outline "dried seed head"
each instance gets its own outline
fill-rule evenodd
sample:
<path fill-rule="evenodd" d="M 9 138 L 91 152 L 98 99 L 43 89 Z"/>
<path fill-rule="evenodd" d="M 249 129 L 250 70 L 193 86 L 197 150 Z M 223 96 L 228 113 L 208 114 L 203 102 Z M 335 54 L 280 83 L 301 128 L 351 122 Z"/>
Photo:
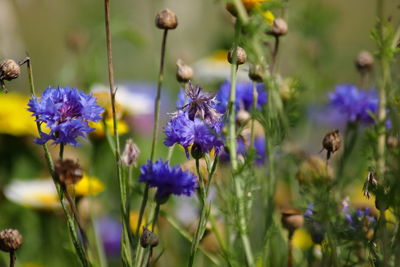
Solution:
<path fill-rule="evenodd" d="M 247 59 L 247 55 L 245 50 L 243 48 L 238 46 L 236 50 L 236 63 L 237 65 L 241 65 L 245 63 Z M 235 48 L 231 48 L 228 53 L 228 57 L 227 58 L 229 63 L 232 64 L 233 64 L 233 61 L 234 55 L 233 55 Z"/>
<path fill-rule="evenodd" d="M 19 77 L 21 71 L 20 70 L 20 65 L 13 60 L 9 59 L 7 59 L 0 63 L 0 80 L 5 80 L 9 81 L 15 79 Z"/>
<path fill-rule="evenodd" d="M 59 181 L 62 185 L 67 185 L 76 184 L 83 176 L 83 172 L 78 163 L 70 159 L 68 159 L 61 161 L 62 160 L 57 161 L 55 168 Z"/>
<path fill-rule="evenodd" d="M 255 65 L 251 65 L 250 68 L 249 73 L 249 77 L 252 81 L 257 82 L 262 82 L 264 78 L 265 74 L 265 70 L 263 66 L 261 65 L 257 64 Z"/>
<path fill-rule="evenodd" d="M 169 30 L 174 29 L 178 26 L 177 17 L 175 13 L 168 9 L 166 9 L 161 11 L 156 15 L 156 17 L 155 22 L 157 27 L 160 29 L 164 29 Z"/>
<path fill-rule="evenodd" d="M 0 231 L 0 250 L 1 250 L 5 252 L 12 252 L 16 250 L 21 246 L 23 242 L 23 238 L 19 231 L 15 229 L 7 229 Z"/>
<path fill-rule="evenodd" d="M 128 139 L 126 142 L 124 150 L 121 156 L 121 160 L 124 165 L 128 167 L 134 165 L 136 165 L 138 158 L 140 154 L 140 150 L 132 140 L 133 139 Z"/>
<path fill-rule="evenodd" d="M 322 146 L 323 144 L 323 149 L 327 150 L 327 160 L 329 160 L 332 153 L 333 154 L 334 153 L 340 148 L 341 144 L 341 140 L 339 132 L 339 130 L 337 130 L 327 133 L 323 139 Z"/>
<path fill-rule="evenodd" d="M 282 216 L 281 219 L 282 224 L 286 230 L 287 229 L 289 232 L 293 232 L 304 224 L 304 218 L 300 211 L 293 209 L 284 209 L 280 211 Z"/>
<path fill-rule="evenodd" d="M 307 186 L 310 185 L 317 185 L 329 183 L 332 178 L 333 178 L 333 174 L 332 169 L 328 166 L 327 168 L 326 162 L 320 158 L 315 156 L 309 156 L 300 164 L 295 177 L 301 185 Z"/>
<path fill-rule="evenodd" d="M 374 63 L 374 59 L 372 55 L 367 51 L 361 51 L 358 55 L 355 61 L 355 63 L 356 67 L 360 73 L 366 73 L 370 71 L 371 71 L 372 68 Z"/>
<path fill-rule="evenodd" d="M 186 65 L 183 61 L 179 59 L 176 64 L 177 66 L 176 79 L 177 77 L 178 82 L 186 83 L 193 79 L 193 70 L 190 66 Z"/>
<path fill-rule="evenodd" d="M 150 231 L 148 228 L 144 227 L 143 228 L 143 232 L 140 238 L 140 243 L 143 248 L 150 247 L 148 246 L 155 247 L 158 245 L 159 241 L 158 235 Z"/>
<path fill-rule="evenodd" d="M 273 22 L 271 30 L 268 33 L 268 34 L 278 37 L 285 35 L 288 33 L 288 26 L 285 20 L 281 18 L 276 18 Z"/>

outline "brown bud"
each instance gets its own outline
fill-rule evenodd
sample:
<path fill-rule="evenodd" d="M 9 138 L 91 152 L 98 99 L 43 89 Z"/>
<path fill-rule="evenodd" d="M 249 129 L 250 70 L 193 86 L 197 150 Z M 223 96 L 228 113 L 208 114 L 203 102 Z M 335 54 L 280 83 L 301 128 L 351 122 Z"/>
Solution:
<path fill-rule="evenodd" d="M 186 83 L 193 79 L 193 70 L 190 66 L 186 65 L 183 61 L 179 59 L 176 64 L 177 66 L 176 79 L 177 77 L 178 82 Z"/>
<path fill-rule="evenodd" d="M 393 136 L 388 136 L 387 139 L 387 144 L 389 148 L 397 148 L 399 145 L 399 139 L 397 137 Z"/>
<path fill-rule="evenodd" d="M 20 65 L 13 60 L 9 59 L 7 59 L 0 63 L 0 80 L 5 80 L 9 81 L 15 79 L 19 77 L 21 71 L 20 70 Z"/>
<path fill-rule="evenodd" d="M 273 22 L 272 28 L 271 29 L 268 33 L 268 34 L 278 37 L 285 35 L 288 33 L 288 26 L 285 20 L 281 18 L 276 18 Z"/>
<path fill-rule="evenodd" d="M 332 153 L 333 154 L 334 153 L 340 148 L 341 144 L 341 140 L 339 132 L 339 130 L 337 130 L 327 133 L 323 139 L 322 146 L 323 144 L 323 149 L 327 150 L 327 160 L 329 160 Z"/>
<path fill-rule="evenodd" d="M 159 241 L 158 235 L 150 231 L 148 228 L 144 227 L 143 228 L 143 232 L 140 238 L 140 243 L 143 248 L 145 248 L 149 246 L 154 247 L 155 247 L 158 245 Z"/>
<path fill-rule="evenodd" d="M 236 63 L 237 65 L 241 65 L 245 63 L 247 59 L 247 55 L 245 50 L 241 47 L 238 46 L 236 50 Z M 227 59 L 230 64 L 233 64 L 233 61 L 234 55 L 233 55 L 235 48 L 231 48 L 228 53 Z"/>
<path fill-rule="evenodd" d="M 121 156 L 121 160 L 124 165 L 127 166 L 135 165 L 137 162 L 138 158 L 140 154 L 140 150 L 132 140 L 133 139 L 128 139 L 126 142 L 124 150 Z"/>
<path fill-rule="evenodd" d="M 5 252 L 12 252 L 16 250 L 21 246 L 23 242 L 23 238 L 19 231 L 15 229 L 7 229 L 0 231 L 0 250 L 1 250 Z"/>
<path fill-rule="evenodd" d="M 240 109 L 237 114 L 237 121 L 239 124 L 239 125 L 243 126 L 251 119 L 251 115 L 246 110 L 242 109 Z"/>
<path fill-rule="evenodd" d="M 358 55 L 355 62 L 356 67 L 360 73 L 364 73 L 369 72 L 372 68 L 374 63 L 374 59 L 372 55 L 367 51 L 361 51 Z"/>
<path fill-rule="evenodd" d="M 175 29 L 177 26 L 178 25 L 177 18 L 176 14 L 171 11 L 172 10 L 166 9 L 161 11 L 156 15 L 156 17 L 155 22 L 157 27 L 160 29 L 167 29 L 165 30 Z"/>
<path fill-rule="evenodd" d="M 250 68 L 249 73 L 249 77 L 252 81 L 257 82 L 262 82 L 264 78 L 265 74 L 265 70 L 262 65 L 257 64 L 255 65 L 251 65 Z"/>
<path fill-rule="evenodd" d="M 68 159 L 61 161 L 62 160 L 57 161 L 56 165 L 55 166 L 55 170 L 58 177 L 59 182 L 63 185 L 67 185 L 76 184 L 83 176 L 83 172 L 79 164 L 70 159 Z"/>
<path fill-rule="evenodd" d="M 293 209 L 285 209 L 281 210 L 281 216 L 282 214 L 281 220 L 283 227 L 292 233 L 297 229 L 301 227 L 304 223 L 304 218 L 301 212 L 297 210 Z"/>

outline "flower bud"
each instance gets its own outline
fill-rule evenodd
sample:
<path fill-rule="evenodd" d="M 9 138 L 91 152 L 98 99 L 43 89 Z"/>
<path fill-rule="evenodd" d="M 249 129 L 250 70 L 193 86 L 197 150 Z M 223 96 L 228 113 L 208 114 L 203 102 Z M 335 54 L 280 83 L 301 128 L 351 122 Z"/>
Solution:
<path fill-rule="evenodd" d="M 69 185 L 76 184 L 83 176 L 83 172 L 79 164 L 70 159 L 65 159 L 67 160 L 60 160 L 56 162 L 55 169 L 60 184 L 65 185 Z"/>
<path fill-rule="evenodd" d="M 281 210 L 281 216 L 282 214 L 281 220 L 283 227 L 289 231 L 291 233 L 292 233 L 297 229 L 301 227 L 304 223 L 304 218 L 300 211 L 293 209 L 283 209 L 285 210 Z"/>
<path fill-rule="evenodd" d="M 367 51 L 361 51 L 358 55 L 355 62 L 356 67 L 360 73 L 364 73 L 369 72 L 372 68 L 374 63 L 374 59 L 372 55 Z"/>
<path fill-rule="evenodd" d="M 251 65 L 250 67 L 249 74 L 249 78 L 254 82 L 262 82 L 264 78 L 265 74 L 265 70 L 262 65 L 257 64 L 255 65 Z"/>
<path fill-rule="evenodd" d="M 241 65 L 245 63 L 247 59 L 247 55 L 245 50 L 241 47 L 238 46 L 236 49 L 236 65 Z M 228 57 L 227 58 L 229 63 L 232 64 L 233 64 L 233 55 L 235 48 L 231 48 L 228 53 Z"/>
<path fill-rule="evenodd" d="M 13 60 L 9 59 L 7 59 L 0 63 L 0 80 L 5 80 L 9 81 L 15 79 L 19 77 L 21 71 L 20 70 L 20 65 Z"/>
<path fill-rule="evenodd" d="M 12 252 L 16 250 L 21 246 L 23 242 L 23 238 L 19 231 L 15 229 L 7 229 L 0 231 L 0 250 L 1 250 L 5 252 Z"/>
<path fill-rule="evenodd" d="M 285 20 L 281 18 L 276 18 L 273 22 L 271 30 L 268 33 L 268 34 L 278 37 L 285 35 L 288 33 L 288 26 Z"/>
<path fill-rule="evenodd" d="M 199 144 L 195 143 L 194 142 L 191 148 L 191 155 L 193 158 L 198 160 L 199 159 L 203 157 L 204 153 L 202 150 L 201 146 Z"/>
<path fill-rule="evenodd" d="M 339 130 L 337 130 L 327 133 L 323 139 L 322 146 L 323 144 L 323 149 L 327 150 L 327 160 L 329 160 L 332 153 L 333 154 L 334 153 L 340 148 L 341 144 L 341 140 L 339 132 Z"/>
<path fill-rule="evenodd" d="M 128 139 L 126 142 L 124 150 L 121 156 L 121 160 L 124 165 L 128 167 L 134 165 L 136 165 L 138 158 L 140 154 L 140 150 L 132 140 L 133 139 Z"/>
<path fill-rule="evenodd" d="M 243 109 L 240 109 L 237 113 L 237 117 L 236 119 L 238 123 L 240 126 L 244 126 L 251 118 L 250 113 Z"/>
<path fill-rule="evenodd" d="M 143 232 L 140 238 L 140 243 L 143 248 L 149 247 L 155 247 L 158 245 L 159 241 L 158 235 L 150 231 L 148 228 L 144 227 L 143 228 Z"/>
<path fill-rule="evenodd" d="M 176 64 L 177 66 L 176 79 L 177 77 L 178 82 L 185 83 L 189 82 L 193 77 L 193 69 L 189 66 L 185 64 L 184 63 L 182 60 L 178 60 Z"/>
<path fill-rule="evenodd" d="M 177 18 L 176 14 L 171 11 L 172 10 L 166 9 L 161 11 L 156 15 L 156 17 L 155 22 L 157 27 L 160 29 L 170 30 L 171 29 L 175 29 L 177 26 L 178 25 Z"/>

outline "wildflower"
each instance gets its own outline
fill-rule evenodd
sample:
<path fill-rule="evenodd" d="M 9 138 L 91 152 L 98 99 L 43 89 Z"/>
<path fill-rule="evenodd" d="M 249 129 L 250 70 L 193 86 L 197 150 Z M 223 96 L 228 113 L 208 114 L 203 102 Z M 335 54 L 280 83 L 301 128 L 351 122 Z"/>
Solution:
<path fill-rule="evenodd" d="M 3 61 L 0 64 L 0 84 L 5 92 L 7 92 L 7 88 L 5 87 L 4 80 L 10 81 L 19 77 L 21 71 L 20 70 L 20 65 L 16 62 L 14 60 L 8 59 Z"/>
<path fill-rule="evenodd" d="M 5 252 L 13 252 L 19 248 L 22 244 L 23 242 L 23 238 L 19 231 L 15 229 L 5 229 L 1 231 L 0 232 L 0 250 L 4 251 Z"/>
<path fill-rule="evenodd" d="M 98 122 L 94 122 L 90 121 L 88 124 L 90 128 L 94 128 L 95 129 L 91 132 L 90 132 L 89 136 L 94 139 L 99 139 L 104 138 L 105 134 L 106 134 L 104 124 L 102 121 Z M 117 121 L 118 133 L 119 135 L 123 135 L 129 132 L 129 128 L 127 124 L 124 120 L 119 120 Z M 109 134 L 114 135 L 113 126 L 113 118 L 105 119 L 106 129 L 108 129 Z"/>
<path fill-rule="evenodd" d="M 312 241 L 316 244 L 321 244 L 324 238 L 324 233 L 325 231 L 323 226 L 319 221 L 315 219 L 315 214 L 314 205 L 315 204 L 312 203 L 308 204 L 307 208 L 304 213 L 304 217 L 306 225 L 306 227 L 309 232 L 311 236 Z"/>
<path fill-rule="evenodd" d="M 55 166 L 55 170 L 57 174 L 58 179 L 61 184 L 64 185 L 76 184 L 83 176 L 83 172 L 79 164 L 79 163 L 72 161 L 74 160 L 67 159 L 65 160 L 60 160 L 56 162 Z"/>
<path fill-rule="evenodd" d="M 266 72 L 263 66 L 259 64 L 254 64 L 250 66 L 249 75 L 249 77 L 252 81 L 257 82 L 262 82 L 264 78 Z"/>
<path fill-rule="evenodd" d="M 101 120 L 100 114 L 105 110 L 96 103 L 96 98 L 79 91 L 77 89 L 68 87 L 64 88 L 59 87 L 54 89 L 50 87 L 44 91 L 41 97 L 32 97 L 28 104 L 30 113 L 37 117 L 36 121 L 43 123 L 50 129 L 50 133 L 40 132 L 40 138 L 35 139 L 36 144 L 43 144 L 52 139 L 56 145 L 62 143 L 76 146 L 79 144 L 75 139 L 80 136 L 84 137 L 88 133 L 94 130 L 88 126 L 88 121 L 97 121 Z"/>
<path fill-rule="evenodd" d="M 253 103 L 253 90 L 251 82 L 238 82 L 236 89 L 236 112 L 241 108 L 242 108 L 248 111 L 252 109 Z M 231 85 L 229 81 L 225 81 L 220 87 L 217 93 L 216 98 L 217 101 L 216 110 L 221 113 L 224 114 L 227 110 L 230 93 L 230 87 Z M 262 83 L 258 83 L 257 86 L 258 97 L 257 100 L 257 109 L 261 109 L 261 107 L 267 103 L 267 93 Z"/>
<path fill-rule="evenodd" d="M 355 85 L 345 84 L 336 86 L 335 90 L 336 91 L 329 93 L 330 105 L 342 113 L 345 118 L 350 122 L 359 122 L 363 124 L 370 124 L 374 122 L 373 118 L 371 117 L 370 113 L 375 114 L 378 108 L 378 97 L 376 92 L 374 89 L 368 90 L 358 89 Z"/>
<path fill-rule="evenodd" d="M 369 208 L 359 209 L 354 209 L 356 210 L 351 209 L 348 203 L 348 198 L 342 201 L 342 213 L 344 220 L 344 224 L 341 228 L 344 235 L 349 237 L 353 239 L 357 236 L 362 239 L 366 238 L 368 239 L 372 237 L 374 229 L 376 223 L 376 219 L 372 216 Z"/>
<path fill-rule="evenodd" d="M 37 127 L 35 123 L 30 116 L 30 113 L 26 109 L 26 104 L 29 100 L 29 97 L 19 94 L 11 92 L 6 95 L 0 93 L 0 106 L 2 107 L 0 110 L 0 134 L 7 134 L 15 136 L 33 135 L 37 134 Z"/>
<path fill-rule="evenodd" d="M 177 17 L 175 13 L 168 9 L 166 9 L 161 11 L 156 15 L 156 17 L 155 22 L 157 27 L 160 29 L 169 30 L 174 29 L 178 26 Z"/>
<path fill-rule="evenodd" d="M 374 63 L 374 59 L 372 55 L 367 51 L 361 51 L 358 55 L 355 62 L 356 67 L 361 74 L 367 73 L 367 72 L 371 71 L 372 68 Z"/>
<path fill-rule="evenodd" d="M 198 86 L 193 86 L 190 82 L 188 87 L 185 91 L 185 95 L 188 99 L 187 98 L 188 103 L 179 109 L 183 110 L 188 112 L 189 119 L 193 121 L 195 117 L 199 117 L 204 120 L 211 122 L 215 122 L 219 120 L 222 115 L 218 113 L 215 109 L 216 103 L 215 97 L 211 96 L 208 94 L 202 92 L 202 88 Z"/>
<path fill-rule="evenodd" d="M 184 147 L 187 156 L 189 159 L 189 147 L 195 143 L 200 147 L 203 153 L 210 152 L 213 148 L 217 154 L 220 152 L 223 146 L 223 142 L 221 134 L 222 128 L 222 122 L 216 122 L 209 124 L 205 121 L 198 118 L 190 121 L 189 116 L 186 112 L 180 112 L 169 121 L 164 129 L 166 137 L 163 143 L 167 146 L 171 146 L 175 144 L 178 144 Z"/>
<path fill-rule="evenodd" d="M 341 142 L 339 131 L 340 130 L 337 130 L 327 133 L 323 139 L 322 146 L 323 144 L 323 149 L 321 150 L 327 150 L 327 160 L 329 160 L 332 153 L 333 154 L 334 153 L 340 148 Z"/>
<path fill-rule="evenodd" d="M 277 18 L 275 19 L 274 19 L 271 30 L 268 33 L 268 34 L 278 37 L 285 35 L 288 33 L 288 26 L 285 20 L 281 18 Z"/>
<path fill-rule="evenodd" d="M 162 203 L 172 194 L 179 195 L 185 195 L 190 196 L 194 193 L 197 186 L 197 182 L 195 176 L 191 173 L 187 171 L 183 171 L 178 165 L 173 167 L 170 166 L 168 162 L 164 162 L 160 159 L 153 163 L 149 161 L 141 167 L 140 172 L 141 172 L 139 181 L 146 183 L 151 187 L 157 187 L 156 200 Z"/>
<path fill-rule="evenodd" d="M 109 217 L 104 217 L 97 220 L 95 224 L 96 231 L 99 235 L 102 242 L 103 247 L 105 254 L 109 257 L 117 257 L 119 254 L 120 256 L 121 240 L 122 224 L 116 220 Z"/>
<path fill-rule="evenodd" d="M 272 25 L 275 19 L 275 17 L 273 13 L 271 11 L 267 10 L 262 13 L 262 14 L 265 21 L 268 25 Z"/>
<path fill-rule="evenodd" d="M 255 151 L 254 161 L 257 165 L 261 165 L 265 163 L 266 157 L 265 144 L 265 140 L 264 136 L 257 136 L 254 141 L 254 145 Z M 238 138 L 237 141 L 238 146 L 237 147 L 237 155 L 243 157 L 247 155 L 248 155 L 249 149 L 249 145 L 248 140 L 245 139 L 247 138 Z M 224 151 L 220 154 L 220 160 L 224 162 L 226 162 L 230 160 L 230 156 L 228 152 Z"/>
<path fill-rule="evenodd" d="M 139 148 L 137 147 L 135 143 L 133 143 L 132 139 L 128 139 L 126 142 L 124 150 L 121 156 L 121 160 L 124 165 L 127 166 L 136 165 L 140 152 Z"/>
<path fill-rule="evenodd" d="M 292 236 L 294 231 L 302 226 L 304 222 L 304 218 L 300 211 L 293 209 L 284 209 L 280 211 L 282 216 L 281 219 L 282 224 L 289 232 Z"/>
<path fill-rule="evenodd" d="M 185 83 L 189 82 L 193 77 L 193 70 L 190 66 L 186 65 L 183 61 L 179 59 L 176 64 L 177 66 L 176 79 L 177 77 L 178 82 Z"/>
<path fill-rule="evenodd" d="M 227 58 L 228 62 L 231 64 L 233 64 L 234 58 L 234 54 L 233 54 L 236 48 L 236 65 L 241 65 L 245 63 L 247 59 L 247 55 L 245 50 L 241 47 L 237 46 L 239 47 L 233 48 L 232 48 L 228 51 Z"/>
<path fill-rule="evenodd" d="M 307 186 L 311 185 L 315 185 L 320 186 L 318 185 L 329 183 L 333 177 L 333 170 L 328 166 L 327 168 L 326 162 L 320 158 L 315 156 L 307 156 L 307 158 L 301 162 L 296 173 L 295 177 L 301 185 Z"/>
<path fill-rule="evenodd" d="M 90 176 L 86 174 L 84 174 L 82 179 L 74 185 L 74 189 L 76 197 L 77 196 L 93 196 L 97 195 L 105 190 L 105 185 L 96 177 Z"/>
<path fill-rule="evenodd" d="M 147 246 L 155 247 L 158 245 L 159 241 L 158 235 L 150 231 L 147 227 L 143 226 L 143 231 L 140 237 L 140 245 L 144 248 L 149 247 Z"/>

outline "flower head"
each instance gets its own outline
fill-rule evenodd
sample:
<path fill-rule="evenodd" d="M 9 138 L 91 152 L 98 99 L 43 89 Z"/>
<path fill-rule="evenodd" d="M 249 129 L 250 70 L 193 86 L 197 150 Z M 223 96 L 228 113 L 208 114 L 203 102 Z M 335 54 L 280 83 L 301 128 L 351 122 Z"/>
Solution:
<path fill-rule="evenodd" d="M 236 103 L 235 101 L 236 111 L 237 111 L 241 108 L 249 111 L 253 104 L 253 90 L 251 82 L 238 82 L 236 89 Z M 229 81 L 225 81 L 221 86 L 216 96 L 217 103 L 216 110 L 221 113 L 224 114 L 227 110 L 230 93 L 230 87 L 231 85 Z M 257 108 L 261 110 L 261 107 L 267 103 L 267 93 L 262 83 L 258 83 L 257 86 L 258 97 L 257 100 Z"/>
<path fill-rule="evenodd" d="M 190 196 L 194 193 L 197 186 L 197 181 L 194 175 L 187 171 L 183 171 L 178 165 L 173 167 L 169 165 L 168 161 L 164 162 L 160 159 L 155 162 L 148 161 L 146 164 L 141 166 L 140 172 L 141 172 L 139 181 L 146 183 L 151 187 L 157 187 L 156 199 L 160 200 L 166 198 L 171 194 L 178 195 L 185 195 Z"/>
<path fill-rule="evenodd" d="M 189 158 L 189 153 L 188 148 L 195 143 L 200 147 L 203 153 L 210 152 L 213 148 L 217 153 L 223 149 L 223 142 L 221 134 L 222 130 L 222 122 L 216 122 L 209 124 L 205 121 L 198 118 L 191 120 L 186 112 L 180 112 L 169 121 L 164 129 L 166 137 L 163 143 L 167 146 L 171 146 L 175 144 L 179 144 L 184 147 L 188 158 Z"/>
<path fill-rule="evenodd" d="M 347 121 L 354 122 L 358 121 L 364 124 L 370 124 L 374 122 L 373 118 L 371 117 L 370 113 L 376 113 L 378 106 L 378 97 L 376 92 L 374 89 L 368 90 L 358 89 L 355 85 L 345 84 L 336 86 L 335 91 L 328 94 L 330 101 L 330 105 L 335 108 L 339 111 L 346 117 Z"/>
<path fill-rule="evenodd" d="M 64 87 L 52 88 L 50 87 L 44 91 L 41 97 L 32 97 L 28 104 L 30 113 L 37 117 L 36 121 L 43 123 L 50 129 L 50 133 L 40 132 L 40 137 L 34 141 L 38 144 L 43 144 L 52 139 L 56 145 L 62 143 L 76 146 L 79 144 L 76 140 L 79 136 L 85 137 L 85 134 L 89 133 L 95 129 L 88 127 L 88 121 L 97 121 L 101 120 L 101 113 L 105 110 L 97 104 L 95 98 L 80 91 L 74 88 Z"/>

